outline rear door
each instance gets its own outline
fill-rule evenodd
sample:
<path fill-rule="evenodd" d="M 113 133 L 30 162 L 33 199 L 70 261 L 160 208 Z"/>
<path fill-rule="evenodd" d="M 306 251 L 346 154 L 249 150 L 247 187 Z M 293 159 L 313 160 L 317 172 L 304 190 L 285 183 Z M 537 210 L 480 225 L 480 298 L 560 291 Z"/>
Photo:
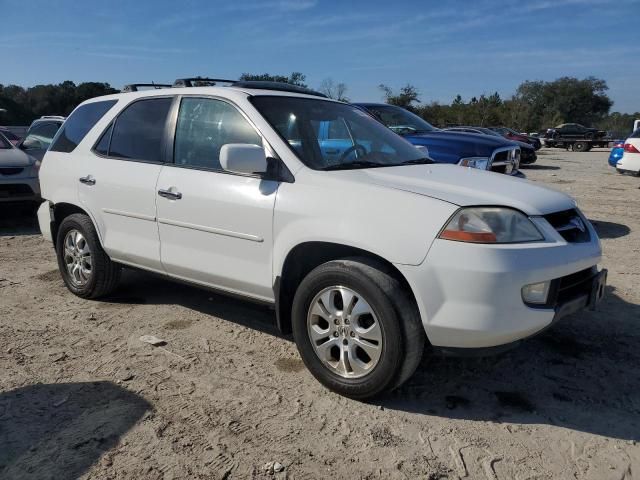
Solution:
<path fill-rule="evenodd" d="M 272 269 L 272 228 L 274 204 L 279 183 L 256 175 L 241 175 L 223 171 L 219 161 L 221 146 L 231 143 L 265 145 L 262 137 L 244 115 L 233 105 L 221 99 L 185 96 L 181 100 L 177 117 L 173 153 L 174 163 L 163 166 L 158 183 L 157 212 L 161 243 L 162 266 L 171 276 L 265 300 L 273 300 Z"/>
<path fill-rule="evenodd" d="M 160 260 L 160 246 L 156 216 L 156 186 L 165 156 L 167 121 L 174 96 L 144 98 L 134 101 L 121 111 L 102 135 L 79 173 L 79 195 L 82 205 L 92 216 L 100 232 L 105 250 L 114 260 L 156 271 L 162 271 Z"/>

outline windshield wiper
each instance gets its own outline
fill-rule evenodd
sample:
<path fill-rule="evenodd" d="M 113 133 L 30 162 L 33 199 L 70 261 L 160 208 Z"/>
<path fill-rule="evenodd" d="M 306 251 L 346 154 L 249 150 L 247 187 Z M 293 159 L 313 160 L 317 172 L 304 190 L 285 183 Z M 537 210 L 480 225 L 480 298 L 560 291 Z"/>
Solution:
<path fill-rule="evenodd" d="M 421 159 L 417 159 L 405 161 L 400 164 L 405 165 L 413 165 L 428 164 L 432 164 L 436 163 L 432 160 L 428 158 L 419 158 Z"/>
<path fill-rule="evenodd" d="M 345 163 L 341 163 L 328 166 L 321 169 L 325 171 L 336 170 L 341 170 L 363 168 L 370 168 L 383 167 L 394 166 L 388 164 L 382 163 L 363 160 Z"/>

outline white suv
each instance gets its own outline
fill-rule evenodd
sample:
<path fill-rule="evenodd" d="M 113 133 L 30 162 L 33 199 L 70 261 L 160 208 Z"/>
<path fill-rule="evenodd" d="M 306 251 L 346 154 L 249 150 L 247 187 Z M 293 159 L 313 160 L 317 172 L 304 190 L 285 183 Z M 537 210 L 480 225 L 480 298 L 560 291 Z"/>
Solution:
<path fill-rule="evenodd" d="M 350 397 L 364 398 L 401 385 L 418 367 L 425 344 L 456 353 L 499 350 L 546 328 L 561 317 L 600 301 L 607 270 L 597 271 L 601 250 L 597 234 L 569 196 L 526 181 L 484 171 L 434 163 L 416 148 L 357 108 L 303 90 L 262 83 L 240 82 L 227 86 L 158 89 L 105 96 L 84 102 L 69 117 L 46 154 L 40 174 L 44 203 L 38 213 L 42 234 L 54 243 L 61 273 L 70 291 L 83 298 L 101 298 L 115 290 L 122 265 L 152 271 L 171 278 L 273 304 L 279 329 L 292 332 L 302 358 L 314 376 L 327 387 Z"/>

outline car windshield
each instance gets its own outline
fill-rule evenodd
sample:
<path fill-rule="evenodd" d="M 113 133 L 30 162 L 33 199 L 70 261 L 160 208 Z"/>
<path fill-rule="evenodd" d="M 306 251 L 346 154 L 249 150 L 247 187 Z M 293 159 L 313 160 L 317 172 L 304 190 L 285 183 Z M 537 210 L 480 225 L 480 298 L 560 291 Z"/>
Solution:
<path fill-rule="evenodd" d="M 420 117 L 401 107 L 386 105 L 368 105 L 365 108 L 388 127 L 397 133 L 402 134 L 429 132 L 437 130 L 436 128 Z"/>
<path fill-rule="evenodd" d="M 13 148 L 11 144 L 1 132 L 0 134 L 0 149 L 9 149 Z"/>
<path fill-rule="evenodd" d="M 250 98 L 252 103 L 286 142 L 301 161 L 310 168 L 318 170 L 339 170 L 344 169 L 386 167 L 422 163 L 434 163 L 424 153 L 385 127 L 363 111 L 353 106 L 341 103 L 323 100 L 281 96 L 259 96 Z"/>

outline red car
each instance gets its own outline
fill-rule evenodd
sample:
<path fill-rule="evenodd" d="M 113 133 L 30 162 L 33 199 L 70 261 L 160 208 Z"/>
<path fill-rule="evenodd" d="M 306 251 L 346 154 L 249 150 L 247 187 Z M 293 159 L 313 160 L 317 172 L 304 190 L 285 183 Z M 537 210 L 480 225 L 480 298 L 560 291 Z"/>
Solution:
<path fill-rule="evenodd" d="M 510 140 L 522 142 L 526 143 L 534 147 L 535 150 L 539 150 L 542 145 L 541 141 L 537 138 L 524 135 L 509 128 L 505 127 L 488 127 L 492 130 L 498 133 L 504 137 Z"/>
<path fill-rule="evenodd" d="M 0 134 L 1 134 L 15 146 L 19 143 L 21 139 L 16 135 L 8 129 L 3 127 L 0 127 Z"/>

